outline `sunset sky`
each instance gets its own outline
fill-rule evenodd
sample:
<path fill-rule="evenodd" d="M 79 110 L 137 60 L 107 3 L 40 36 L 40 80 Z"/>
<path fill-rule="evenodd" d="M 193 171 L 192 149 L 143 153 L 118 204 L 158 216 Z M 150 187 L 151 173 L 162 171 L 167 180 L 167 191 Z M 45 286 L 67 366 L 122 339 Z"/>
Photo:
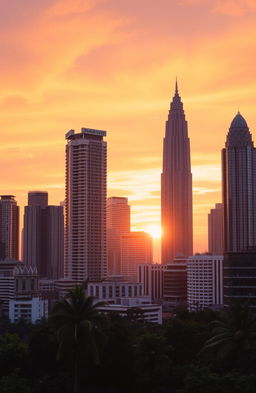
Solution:
<path fill-rule="evenodd" d="M 65 134 L 70 128 L 78 130 L 82 127 L 100 128 L 108 131 L 108 196 L 127 196 L 132 206 L 132 226 L 134 230 L 144 230 L 150 225 L 160 224 L 160 177 L 162 161 L 162 143 L 169 104 L 174 92 L 174 84 L 176 75 L 189 126 L 192 159 L 194 211 L 194 251 L 205 251 L 207 247 L 207 214 L 214 204 L 221 201 L 220 150 L 224 145 L 228 128 L 238 109 L 245 118 L 255 139 L 256 117 L 256 80 L 255 76 L 256 38 L 256 0 L 35 0 L 0 0 L 0 45 L 1 49 L 0 72 L 0 114 L 1 136 L 0 157 L 1 173 L 0 194 L 15 194 L 20 205 L 26 204 L 28 190 L 48 190 L 50 203 L 57 204 L 64 199 L 64 168 Z"/>

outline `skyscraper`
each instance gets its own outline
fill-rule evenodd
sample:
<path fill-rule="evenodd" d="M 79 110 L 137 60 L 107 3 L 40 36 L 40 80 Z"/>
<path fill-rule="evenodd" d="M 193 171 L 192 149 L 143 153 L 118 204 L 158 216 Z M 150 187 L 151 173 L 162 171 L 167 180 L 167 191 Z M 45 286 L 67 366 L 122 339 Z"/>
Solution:
<path fill-rule="evenodd" d="M 210 212 L 208 215 L 208 252 L 214 255 L 223 255 L 223 243 L 224 239 L 223 226 L 223 207 L 222 203 L 217 203 L 216 205 L 215 203 L 215 208 L 210 210 Z"/>
<path fill-rule="evenodd" d="M 130 205 L 128 205 L 128 198 L 124 197 L 111 197 L 107 199 L 107 228 L 110 229 L 116 229 L 121 232 L 129 232 L 130 230 Z"/>
<path fill-rule="evenodd" d="M 152 240 L 151 236 L 147 233 L 142 231 L 133 232 L 129 232 L 121 234 L 121 274 L 128 280 L 132 281 L 136 281 L 137 273 L 137 269 L 139 264 L 145 264 L 152 263 Z"/>
<path fill-rule="evenodd" d="M 63 206 L 48 206 L 48 193 L 43 191 L 32 191 L 28 193 L 28 206 L 25 206 L 24 213 L 23 249 L 23 259 L 26 264 L 36 266 L 39 274 L 40 278 L 57 279 L 63 277 L 64 271 L 64 223 Z"/>
<path fill-rule="evenodd" d="M 173 259 L 178 255 L 187 257 L 193 253 L 192 207 L 192 179 L 190 159 L 190 142 L 188 136 L 187 121 L 186 121 L 182 103 L 178 91 L 177 81 L 176 84 L 175 93 L 170 107 L 166 128 L 163 146 L 163 169 L 161 177 L 161 197 L 162 241 L 162 264 L 172 263 Z"/>
<path fill-rule="evenodd" d="M 73 280 L 78 283 L 82 283 L 87 280 L 92 281 L 99 281 L 106 276 L 107 263 L 106 244 L 106 181 L 107 159 L 107 144 L 103 139 L 106 135 L 106 131 L 92 129 L 86 128 L 82 128 L 80 134 L 71 129 L 66 135 L 67 144 L 66 147 L 66 190 L 65 253 L 65 276 Z"/>
<path fill-rule="evenodd" d="M 226 142 L 225 147 L 222 151 L 222 182 L 224 215 L 224 248 L 226 252 L 236 252 L 245 251 L 252 247 L 256 247 L 256 154 L 256 150 L 253 144 L 252 137 L 246 122 L 238 111 L 230 126 Z"/>
<path fill-rule="evenodd" d="M 126 232 L 130 232 L 130 207 L 128 204 L 128 199 L 124 197 L 111 197 L 107 199 L 107 254 L 108 274 L 111 275 L 116 274 L 120 274 L 121 264 L 121 234 Z"/>
<path fill-rule="evenodd" d="M 12 259 L 19 260 L 19 207 L 16 202 L 13 195 L 1 195 L 0 206 L 0 226 L 1 224 L 0 232 L 0 260 Z"/>
<path fill-rule="evenodd" d="M 224 298 L 224 305 L 228 305 L 234 301 L 239 301 L 248 303 L 250 307 L 256 308 L 256 197 L 256 150 L 253 144 L 252 137 L 246 122 L 239 112 L 231 123 L 227 137 L 225 147 L 222 151 L 222 184 L 224 215 L 224 266 L 223 270 Z"/>

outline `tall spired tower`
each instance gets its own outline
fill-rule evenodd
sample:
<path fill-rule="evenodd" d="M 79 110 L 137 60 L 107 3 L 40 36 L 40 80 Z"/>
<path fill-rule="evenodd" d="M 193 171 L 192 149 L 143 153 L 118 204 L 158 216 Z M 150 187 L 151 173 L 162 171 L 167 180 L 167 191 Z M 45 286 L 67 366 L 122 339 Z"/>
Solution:
<path fill-rule="evenodd" d="M 226 141 L 225 147 L 222 151 L 222 172 L 223 194 L 224 216 L 224 248 L 225 252 L 235 252 L 246 251 L 252 247 L 256 247 L 256 158 L 256 152 L 248 126 L 242 115 L 238 112 L 230 126 Z"/>
<path fill-rule="evenodd" d="M 163 171 L 161 177 L 161 204 L 162 226 L 163 233 L 162 238 L 162 264 L 172 263 L 175 256 L 181 255 L 186 257 L 193 254 L 192 206 L 192 179 L 190 159 L 190 142 L 188 136 L 187 122 L 184 115 L 183 104 L 179 95 L 177 81 L 176 82 L 175 93 L 170 107 L 166 128 L 163 146 Z"/>

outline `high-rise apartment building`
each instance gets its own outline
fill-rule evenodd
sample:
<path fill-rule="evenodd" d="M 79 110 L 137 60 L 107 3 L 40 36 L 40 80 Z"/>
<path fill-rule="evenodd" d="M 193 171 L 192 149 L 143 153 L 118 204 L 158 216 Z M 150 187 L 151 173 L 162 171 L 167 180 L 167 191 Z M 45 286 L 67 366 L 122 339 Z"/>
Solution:
<path fill-rule="evenodd" d="M 224 265 L 223 272 L 224 276 L 223 280 L 224 288 L 224 304 L 228 305 L 234 301 L 239 301 L 248 303 L 250 307 L 256 307 L 256 212 L 256 150 L 253 145 L 252 136 L 245 120 L 239 112 L 231 123 L 227 137 L 225 147 L 222 151 L 222 183 L 224 214 Z"/>
<path fill-rule="evenodd" d="M 134 232 L 125 233 L 121 235 L 121 274 L 128 280 L 132 281 L 136 281 L 137 272 L 137 268 L 139 264 L 145 264 L 152 263 L 152 240 L 151 236 L 147 233 L 142 231 Z"/>
<path fill-rule="evenodd" d="M 176 83 L 175 94 L 172 101 L 167 121 L 164 141 L 163 146 L 163 169 L 161 177 L 161 212 L 162 228 L 163 232 L 162 237 L 162 263 L 167 264 L 172 263 L 174 258 L 178 255 L 186 257 L 193 254 L 192 207 L 192 179 L 190 159 L 190 142 L 188 136 L 188 130 L 182 103 L 178 92 L 177 81 Z"/>
<path fill-rule="evenodd" d="M 86 128 L 82 128 L 80 134 L 71 129 L 66 135 L 67 144 L 66 147 L 66 204 L 65 209 L 66 213 L 65 230 L 65 276 L 70 279 L 78 283 L 82 283 L 87 280 L 92 281 L 99 281 L 105 277 L 107 272 L 106 229 L 106 196 L 107 144 L 103 139 L 106 135 L 106 131 L 92 129 Z"/>
<path fill-rule="evenodd" d="M 64 223 L 63 206 L 48 206 L 48 192 L 32 191 L 28 193 L 28 206 L 25 206 L 24 213 L 23 247 L 23 259 L 26 264 L 37 267 L 40 278 L 55 279 L 63 278 L 64 272 Z"/>
<path fill-rule="evenodd" d="M 107 199 L 107 255 L 108 275 L 120 274 L 121 270 L 121 234 L 123 233 L 130 232 L 130 207 L 128 204 L 128 199 L 124 197 L 111 197 Z"/>
<path fill-rule="evenodd" d="M 0 206 L 0 259 L 3 260 L 8 259 L 12 259 L 19 260 L 19 207 L 16 202 L 13 195 L 1 195 Z"/>
<path fill-rule="evenodd" d="M 208 252 L 214 255 L 223 255 L 223 244 L 224 240 L 223 223 L 223 207 L 222 203 L 217 203 L 216 205 L 215 203 L 215 208 L 210 210 L 210 212 L 208 215 Z"/>

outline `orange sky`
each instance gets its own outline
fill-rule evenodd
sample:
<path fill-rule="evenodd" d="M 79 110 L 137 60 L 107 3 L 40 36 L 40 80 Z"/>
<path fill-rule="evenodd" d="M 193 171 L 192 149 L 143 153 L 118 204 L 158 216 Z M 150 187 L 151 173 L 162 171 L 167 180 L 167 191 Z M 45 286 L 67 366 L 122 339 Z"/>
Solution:
<path fill-rule="evenodd" d="M 164 125 L 173 93 L 175 76 L 177 75 L 188 122 L 191 144 L 194 198 L 194 252 L 207 250 L 207 213 L 214 203 L 220 201 L 220 151 L 224 144 L 228 127 L 238 108 L 246 119 L 253 135 L 256 121 L 255 102 L 256 82 L 255 78 L 256 0 L 12 0 L 6 1 L 0 0 L 0 44 L 1 50 L 0 73 L 0 117 L 1 135 L 0 158 L 1 173 L 0 192 L 15 194 L 20 205 L 26 204 L 27 190 L 49 190 L 50 203 L 57 203 L 64 199 L 64 133 L 72 128 L 90 127 L 108 130 L 108 196 L 128 196 L 132 207 L 132 229 L 145 229 L 147 225 L 160 223 L 160 179 Z"/>

